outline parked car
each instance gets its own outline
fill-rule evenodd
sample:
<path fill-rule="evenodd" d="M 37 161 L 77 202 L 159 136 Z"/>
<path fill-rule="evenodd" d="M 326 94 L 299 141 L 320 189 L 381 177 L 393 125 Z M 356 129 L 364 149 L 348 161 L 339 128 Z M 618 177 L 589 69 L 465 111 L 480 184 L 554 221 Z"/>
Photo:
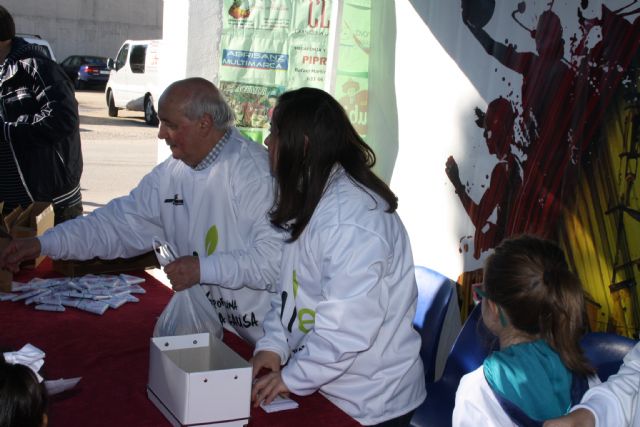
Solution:
<path fill-rule="evenodd" d="M 76 89 L 83 89 L 89 86 L 104 86 L 108 80 L 110 71 L 107 66 L 107 58 L 98 56 L 80 55 L 73 55 L 68 57 L 60 63 L 65 72 L 75 84 Z"/>
<path fill-rule="evenodd" d="M 157 102 L 162 89 L 159 82 L 159 65 L 162 45 L 161 40 L 126 40 L 119 50 L 115 59 L 109 58 L 107 63 L 111 71 L 105 91 L 106 100 L 109 116 L 116 117 L 119 109 L 125 109 L 133 111 L 143 111 L 145 122 L 150 125 L 158 126 L 157 107 Z"/>
<path fill-rule="evenodd" d="M 49 42 L 45 39 L 44 39 L 39 35 L 34 34 L 30 34 L 18 33 L 16 36 L 24 39 L 26 42 L 40 46 L 40 50 L 46 55 L 50 58 L 55 61 L 56 59 L 52 48 Z"/>

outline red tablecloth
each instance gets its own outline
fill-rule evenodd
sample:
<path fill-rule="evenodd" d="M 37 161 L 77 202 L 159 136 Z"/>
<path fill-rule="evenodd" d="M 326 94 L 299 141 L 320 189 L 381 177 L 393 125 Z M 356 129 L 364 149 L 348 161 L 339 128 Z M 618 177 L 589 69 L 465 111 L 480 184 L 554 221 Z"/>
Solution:
<path fill-rule="evenodd" d="M 49 410 L 49 426 L 54 427 L 92 426 L 145 427 L 171 426 L 145 395 L 148 376 L 149 342 L 155 322 L 171 296 L 171 291 L 147 274 L 140 272 L 146 281 L 143 285 L 148 293 L 140 296 L 140 303 L 128 303 L 115 310 L 110 309 L 102 316 L 70 308 L 65 313 L 38 311 L 22 302 L 0 302 L 0 351 L 17 350 L 28 342 L 40 348 L 46 353 L 44 368 L 41 372 L 46 379 L 83 377 L 75 389 L 52 397 Z M 360 425 L 318 393 L 306 397 L 292 396 L 300 405 L 299 409 L 268 414 L 259 408 L 251 410 L 250 427 L 287 427 L 295 425 L 348 427 Z M 33 277 L 53 277 L 50 260 L 46 259 L 36 271 L 20 273 L 14 280 L 27 281 Z M 226 331 L 224 341 L 246 359 L 250 357 L 251 349 L 243 340 Z"/>

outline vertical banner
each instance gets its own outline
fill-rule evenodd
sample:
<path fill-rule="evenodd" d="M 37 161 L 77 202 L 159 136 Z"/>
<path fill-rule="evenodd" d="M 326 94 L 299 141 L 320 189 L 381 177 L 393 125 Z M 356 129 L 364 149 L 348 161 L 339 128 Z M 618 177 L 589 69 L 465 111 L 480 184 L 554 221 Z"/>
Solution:
<path fill-rule="evenodd" d="M 343 5 L 336 72 L 335 97 L 343 106 L 356 130 L 366 140 L 368 131 L 367 126 L 369 87 L 369 72 L 371 25 L 371 9 L 370 0 L 346 0 Z"/>
<path fill-rule="evenodd" d="M 261 144 L 268 134 L 269 123 L 277 97 L 286 90 L 307 86 L 323 88 L 327 62 L 327 50 L 330 22 L 331 0 L 224 0 L 223 11 L 223 29 L 221 44 L 220 88 L 236 115 L 236 125 L 246 136 Z"/>

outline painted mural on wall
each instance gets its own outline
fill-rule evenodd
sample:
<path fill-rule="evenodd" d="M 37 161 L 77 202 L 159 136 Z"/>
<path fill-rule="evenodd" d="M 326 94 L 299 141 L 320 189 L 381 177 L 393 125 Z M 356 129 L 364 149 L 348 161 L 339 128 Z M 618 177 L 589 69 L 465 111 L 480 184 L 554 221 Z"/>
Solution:
<path fill-rule="evenodd" d="M 445 173 L 475 229 L 472 235 L 460 237 L 460 253 L 479 259 L 507 236 L 530 233 L 560 241 L 589 293 L 591 327 L 600 330 L 611 330 L 637 337 L 640 325 L 637 284 L 640 279 L 640 185 L 637 181 L 640 135 L 640 98 L 638 94 L 638 73 L 640 65 L 640 3 L 635 1 L 599 3 L 599 9 L 589 2 L 462 0 L 460 11 L 461 29 L 471 34 L 477 43 L 473 48 L 492 58 L 492 66 L 487 78 L 499 80 L 506 90 L 487 101 L 487 108 L 475 108 L 474 117 L 494 166 L 488 176 L 474 176 L 473 171 L 459 169 L 459 160 L 452 156 L 445 160 Z M 485 27 L 495 18 L 512 21 L 505 26 L 520 34 L 493 33 Z M 524 49 L 510 39 L 522 39 L 523 35 L 533 41 L 534 49 Z M 478 270 L 465 272 L 467 280 L 478 280 Z M 484 186 L 479 197 L 471 197 L 473 186 Z M 515 73 L 520 80 L 508 78 Z"/>

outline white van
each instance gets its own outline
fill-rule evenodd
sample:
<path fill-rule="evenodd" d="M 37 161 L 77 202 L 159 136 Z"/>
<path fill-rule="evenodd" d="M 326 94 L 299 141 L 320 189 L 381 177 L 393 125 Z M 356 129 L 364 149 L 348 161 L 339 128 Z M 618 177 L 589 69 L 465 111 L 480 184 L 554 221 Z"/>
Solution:
<path fill-rule="evenodd" d="M 22 38 L 27 42 L 33 44 L 39 45 L 42 52 L 46 54 L 52 60 L 56 61 L 56 59 L 52 48 L 50 44 L 46 39 L 42 39 L 40 35 L 32 34 L 20 34 L 20 33 L 15 36 Z"/>
<path fill-rule="evenodd" d="M 106 101 L 109 116 L 116 117 L 120 108 L 134 111 L 144 111 L 144 118 L 146 123 L 154 126 L 158 124 L 157 109 L 157 99 L 159 95 L 159 65 L 161 45 L 161 40 L 127 40 L 122 45 L 115 59 L 109 58 L 107 63 L 111 71 L 105 90 Z"/>

